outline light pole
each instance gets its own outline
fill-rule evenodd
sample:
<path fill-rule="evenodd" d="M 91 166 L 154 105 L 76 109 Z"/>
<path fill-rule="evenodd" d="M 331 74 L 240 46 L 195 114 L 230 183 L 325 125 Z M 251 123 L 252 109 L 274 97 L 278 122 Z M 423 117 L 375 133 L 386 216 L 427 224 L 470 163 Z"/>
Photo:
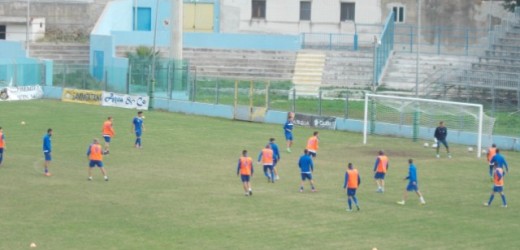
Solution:
<path fill-rule="evenodd" d="M 138 0 L 134 0 L 134 7 L 133 12 L 134 16 L 133 19 L 134 23 L 133 28 L 134 31 L 137 31 L 137 23 L 138 19 L 137 15 L 138 11 Z"/>
<path fill-rule="evenodd" d="M 155 13 L 154 28 L 153 37 L 152 56 L 151 77 L 151 81 L 149 85 L 149 92 L 148 90 L 149 98 L 149 110 L 153 110 L 154 106 L 154 101 L 155 81 L 156 81 L 155 76 L 156 56 L 156 41 L 157 29 L 157 25 L 159 6 L 159 0 L 156 0 Z"/>
<path fill-rule="evenodd" d="M 416 78 L 415 95 L 417 99 L 419 96 L 419 87 L 420 57 L 420 47 L 421 25 L 421 0 L 417 0 L 417 42 L 416 65 Z M 419 129 L 420 114 L 418 105 L 416 105 L 413 120 L 413 140 L 415 143 L 418 139 Z"/>
<path fill-rule="evenodd" d="M 418 98 L 419 92 L 419 80 L 420 66 L 419 67 L 420 60 L 420 56 L 419 58 L 420 52 L 420 46 L 421 26 L 421 0 L 417 0 L 417 42 L 416 61 L 416 79 L 415 94 L 416 98 Z"/>
<path fill-rule="evenodd" d="M 26 21 L 26 39 L 25 44 L 26 54 L 28 58 L 29 56 L 30 49 L 29 47 L 29 43 L 30 35 L 29 37 L 30 27 L 30 0 L 27 0 Z"/>

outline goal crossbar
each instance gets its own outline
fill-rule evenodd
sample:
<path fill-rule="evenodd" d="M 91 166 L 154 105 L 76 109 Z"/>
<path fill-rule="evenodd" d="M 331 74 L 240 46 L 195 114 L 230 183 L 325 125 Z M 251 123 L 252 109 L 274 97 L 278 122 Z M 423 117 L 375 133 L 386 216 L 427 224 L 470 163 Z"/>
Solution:
<path fill-rule="evenodd" d="M 445 101 L 429 99 L 425 99 L 410 97 L 393 96 L 385 95 L 371 94 L 367 93 L 365 96 L 364 119 L 363 134 L 363 144 L 367 144 L 368 122 L 368 104 L 370 97 L 384 99 L 388 99 L 405 101 L 416 102 L 422 102 L 442 104 L 458 106 L 462 106 L 478 108 L 478 122 L 477 145 L 477 157 L 481 157 L 482 140 L 483 124 L 484 113 L 483 112 L 483 105 L 481 104 L 463 103 L 461 102 Z"/>

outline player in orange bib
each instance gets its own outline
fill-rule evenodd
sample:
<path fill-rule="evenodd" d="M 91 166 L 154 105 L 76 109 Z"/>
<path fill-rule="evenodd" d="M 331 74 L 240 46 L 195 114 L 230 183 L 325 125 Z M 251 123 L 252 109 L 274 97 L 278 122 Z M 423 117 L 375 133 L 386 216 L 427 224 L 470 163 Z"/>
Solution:
<path fill-rule="evenodd" d="M 247 150 L 243 150 L 242 152 L 242 156 L 240 157 L 238 161 L 237 172 L 237 176 L 240 175 L 245 193 L 245 196 L 249 196 L 252 195 L 252 190 L 250 180 L 254 172 L 252 158 L 247 156 Z"/>
<path fill-rule="evenodd" d="M 317 131 L 316 130 L 313 134 L 313 136 L 309 137 L 306 148 L 308 151 L 309 155 L 311 155 L 314 159 L 317 155 L 317 153 L 319 146 L 319 140 L 318 136 L 319 132 Z"/>
<path fill-rule="evenodd" d="M 348 163 L 348 168 L 345 174 L 345 179 L 343 187 L 347 189 L 348 202 L 348 206 L 347 211 L 352 211 L 352 200 L 354 203 L 358 211 L 360 210 L 357 199 L 356 195 L 356 191 L 359 186 L 361 182 L 360 176 L 357 169 L 355 169 L 352 163 Z"/>
<path fill-rule="evenodd" d="M 494 173 L 493 177 L 494 187 L 493 185 L 493 190 L 487 203 L 484 203 L 484 206 L 490 206 L 494 198 L 495 193 L 500 193 L 502 200 L 502 207 L 507 208 L 507 203 L 505 195 L 503 191 L 504 183 L 504 170 L 505 169 L 498 167 L 498 163 L 494 163 L 493 168 L 493 173 Z"/>
<path fill-rule="evenodd" d="M 103 165 L 103 151 L 98 139 L 93 139 L 93 143 L 88 147 L 87 154 L 89 161 L 88 175 L 89 175 L 88 179 L 90 182 L 93 178 L 92 177 L 91 169 L 97 166 L 100 169 L 104 176 L 105 181 L 108 181 L 108 177 Z"/>
<path fill-rule="evenodd" d="M 5 138 L 2 127 L 0 127 L 0 166 L 2 166 L 4 152 L 5 146 Z"/>
<path fill-rule="evenodd" d="M 494 179 L 493 178 L 493 168 L 494 164 L 492 162 L 493 157 L 495 156 L 497 151 L 496 144 L 493 143 L 491 147 L 488 150 L 487 155 L 487 159 L 489 166 L 489 172 L 490 178 Z"/>
<path fill-rule="evenodd" d="M 113 119 L 110 115 L 105 122 L 104 122 L 102 130 L 103 136 L 105 142 L 104 147 L 104 154 L 109 154 L 109 145 L 111 141 L 111 138 L 115 136 L 115 132 L 113 128 Z"/>
<path fill-rule="evenodd" d="M 258 162 L 261 162 L 263 165 L 264 174 L 267 178 L 268 182 L 273 183 L 275 182 L 274 163 L 274 153 L 272 149 L 271 148 L 270 144 L 267 144 L 264 149 L 261 150 L 258 157 Z"/>
<path fill-rule="evenodd" d="M 376 192 L 381 193 L 383 193 L 385 184 L 384 180 L 388 167 L 389 167 L 388 158 L 384 153 L 384 151 L 380 150 L 377 158 L 374 165 L 374 174 L 375 172 L 374 178 L 378 187 Z"/>

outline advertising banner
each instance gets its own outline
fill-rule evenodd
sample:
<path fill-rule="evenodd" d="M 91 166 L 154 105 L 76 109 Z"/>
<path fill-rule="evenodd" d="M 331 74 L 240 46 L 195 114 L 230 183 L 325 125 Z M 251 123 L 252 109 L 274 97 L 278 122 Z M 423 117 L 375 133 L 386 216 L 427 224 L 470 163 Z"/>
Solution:
<path fill-rule="evenodd" d="M 139 96 L 123 94 L 119 94 L 111 92 L 103 92 L 101 106 L 109 106 L 125 108 L 131 109 L 146 110 L 148 109 L 149 100 L 149 96 Z"/>
<path fill-rule="evenodd" d="M 313 115 L 300 114 L 296 113 L 294 119 L 294 124 L 297 125 L 303 126 L 312 127 L 323 129 L 329 129 L 334 130 L 336 126 L 336 119 L 337 118 L 333 117 L 313 116 Z"/>
<path fill-rule="evenodd" d="M 36 85 L 31 86 L 8 87 L 0 88 L 0 101 L 11 101 L 26 100 L 41 99 L 43 96 L 43 90 L 41 86 L 37 85 Z"/>
<path fill-rule="evenodd" d="M 67 102 L 71 102 L 88 104 L 97 105 L 101 105 L 102 93 L 102 91 L 87 90 L 71 89 L 64 88 L 63 90 L 62 97 L 62 101 Z"/>

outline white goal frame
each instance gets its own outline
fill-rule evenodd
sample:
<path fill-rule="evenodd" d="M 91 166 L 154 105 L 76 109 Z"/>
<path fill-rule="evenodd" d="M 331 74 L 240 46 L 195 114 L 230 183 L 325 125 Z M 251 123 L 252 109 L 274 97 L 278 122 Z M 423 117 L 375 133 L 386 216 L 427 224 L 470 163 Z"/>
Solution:
<path fill-rule="evenodd" d="M 439 103 L 451 105 L 471 107 L 474 107 L 478 108 L 478 121 L 477 144 L 477 157 L 481 158 L 482 144 L 483 122 L 484 114 L 483 109 L 483 105 L 481 104 L 463 103 L 461 102 L 445 101 L 429 99 L 416 98 L 397 96 L 384 95 L 372 94 L 367 93 L 365 96 L 364 112 L 363 135 L 363 144 L 367 144 L 368 122 L 368 104 L 370 97 L 382 99 L 388 99 L 410 101 L 414 101 L 426 103 Z"/>

